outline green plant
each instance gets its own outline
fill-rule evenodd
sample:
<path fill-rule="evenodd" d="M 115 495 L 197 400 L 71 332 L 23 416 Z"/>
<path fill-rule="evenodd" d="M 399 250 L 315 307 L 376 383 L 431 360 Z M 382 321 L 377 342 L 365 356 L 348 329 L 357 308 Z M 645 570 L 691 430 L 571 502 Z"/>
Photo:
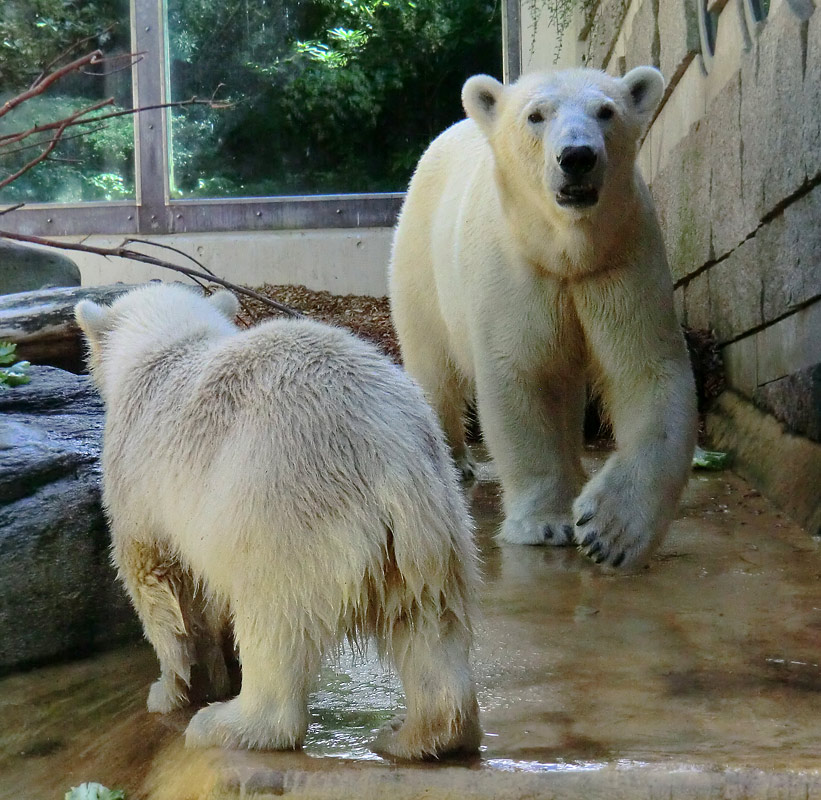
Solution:
<path fill-rule="evenodd" d="M 531 27 L 530 56 L 534 56 L 537 33 L 543 18 L 546 18 L 546 24 L 555 28 L 557 37 L 553 61 L 557 63 L 560 55 L 566 31 L 569 27 L 575 13 L 580 9 L 589 14 L 599 5 L 599 0 L 525 0 L 523 7 L 527 12 L 531 20 Z"/>
<path fill-rule="evenodd" d="M 28 372 L 30 365 L 29 361 L 19 361 L 15 363 L 15 353 L 17 345 L 13 343 L 5 342 L 0 342 L 0 389 L 4 389 L 29 383 L 31 378 Z"/>
<path fill-rule="evenodd" d="M 68 791 L 65 795 L 65 800 L 125 800 L 125 793 L 121 790 L 111 790 L 100 784 L 89 782 L 73 788 Z"/>
<path fill-rule="evenodd" d="M 221 83 L 220 97 L 236 103 L 232 109 L 215 114 L 204 108 L 172 116 L 173 160 L 172 191 L 176 197 L 200 196 L 216 189 L 223 195 L 297 194 L 402 190 L 423 150 L 438 133 L 463 116 L 459 98 L 464 79 L 477 72 L 501 74 L 501 6 L 493 0 L 310 0 L 297 4 L 240 2 L 236 0 L 168 0 L 172 99 L 209 93 Z"/>

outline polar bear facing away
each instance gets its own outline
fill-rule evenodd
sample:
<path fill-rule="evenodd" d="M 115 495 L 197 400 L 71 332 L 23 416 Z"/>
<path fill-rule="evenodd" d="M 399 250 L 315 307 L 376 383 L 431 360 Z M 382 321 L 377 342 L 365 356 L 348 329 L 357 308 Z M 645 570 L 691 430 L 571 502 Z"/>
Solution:
<path fill-rule="evenodd" d="M 466 399 L 475 393 L 482 430 L 502 482 L 505 518 L 499 538 L 512 543 L 575 544 L 596 562 L 625 567 L 645 560 L 669 526 L 689 470 L 695 435 L 695 395 L 690 363 L 673 307 L 672 284 L 654 206 L 636 165 L 637 145 L 663 94 L 663 78 L 656 69 L 640 66 L 619 79 L 589 68 L 528 75 L 509 87 L 481 74 L 466 81 L 461 98 L 468 117 L 436 138 L 417 166 L 396 231 L 390 282 L 392 311 L 406 367 L 420 383 L 438 413 L 458 463 L 466 474 L 472 467 L 463 434 L 462 412 Z M 580 460 L 585 393 L 590 383 L 601 391 L 616 434 L 617 450 L 586 484 Z"/>
<path fill-rule="evenodd" d="M 231 623 L 242 666 L 242 689 L 237 697 L 205 707 L 194 716 L 186 732 L 187 745 L 286 749 L 301 745 L 308 725 L 307 697 L 323 656 L 344 640 L 374 636 L 381 653 L 393 660 L 408 699 L 405 720 L 382 731 L 376 749 L 399 758 L 421 758 L 477 749 L 480 737 L 477 703 L 469 663 L 477 563 L 469 517 L 444 438 L 418 387 L 372 346 L 341 330 L 307 320 L 274 320 L 242 332 L 233 324 L 237 299 L 223 291 L 206 300 L 181 286 L 153 285 L 131 291 L 106 308 L 83 300 L 74 313 L 89 342 L 91 370 L 107 407 L 103 455 L 104 501 L 111 524 L 114 560 L 160 662 L 161 675 L 148 694 L 149 711 L 167 711 L 185 704 L 193 665 L 208 673 L 213 694 L 225 696 L 229 688 L 220 640 L 225 626 Z"/>

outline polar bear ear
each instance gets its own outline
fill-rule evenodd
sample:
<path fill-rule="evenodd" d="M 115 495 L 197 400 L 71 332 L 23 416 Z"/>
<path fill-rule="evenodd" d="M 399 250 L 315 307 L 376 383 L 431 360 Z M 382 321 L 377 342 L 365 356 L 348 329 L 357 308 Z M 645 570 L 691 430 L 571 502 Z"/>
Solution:
<path fill-rule="evenodd" d="M 218 309 L 220 312 L 230 320 L 233 321 L 239 310 L 239 302 L 235 295 L 229 291 L 225 290 L 221 290 L 216 292 L 208 298 L 208 302 Z"/>
<path fill-rule="evenodd" d="M 488 75 L 477 75 L 468 79 L 464 85 L 462 92 L 462 103 L 466 113 L 485 133 L 489 132 L 498 116 L 501 97 L 505 87 L 500 82 Z"/>
<path fill-rule="evenodd" d="M 662 75 L 655 67 L 643 66 L 631 70 L 622 79 L 628 91 L 628 100 L 640 123 L 643 127 L 649 123 L 664 93 L 665 83 Z"/>
<path fill-rule="evenodd" d="M 101 334 L 105 332 L 109 326 L 108 313 L 110 309 L 106 306 L 99 305 L 89 300 L 82 300 L 75 306 L 74 313 L 75 319 L 77 323 L 90 342 L 96 343 L 99 339 Z"/>

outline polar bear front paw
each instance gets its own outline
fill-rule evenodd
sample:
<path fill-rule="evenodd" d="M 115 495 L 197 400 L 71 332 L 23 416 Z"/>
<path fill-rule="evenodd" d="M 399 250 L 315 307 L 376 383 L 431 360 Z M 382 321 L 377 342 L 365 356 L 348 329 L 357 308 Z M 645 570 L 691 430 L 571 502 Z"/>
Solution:
<path fill-rule="evenodd" d="M 647 556 L 656 540 L 654 526 L 648 523 L 649 514 L 642 512 L 641 502 L 629 492 L 609 491 L 605 482 L 600 488 L 584 490 L 574 504 L 575 526 L 575 541 L 580 552 L 598 564 L 621 568 L 636 566 Z"/>
<path fill-rule="evenodd" d="M 573 543 L 573 527 L 570 518 L 559 516 L 543 516 L 531 518 L 526 517 L 520 518 L 508 516 L 504 521 L 498 536 L 501 541 L 515 544 L 565 546 Z"/>

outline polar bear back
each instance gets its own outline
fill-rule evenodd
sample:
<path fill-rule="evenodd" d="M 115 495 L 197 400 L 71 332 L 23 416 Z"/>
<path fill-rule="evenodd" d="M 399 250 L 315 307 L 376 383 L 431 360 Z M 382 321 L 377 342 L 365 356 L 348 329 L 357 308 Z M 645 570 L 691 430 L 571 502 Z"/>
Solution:
<path fill-rule="evenodd" d="M 120 360 L 133 363 L 108 410 L 105 447 L 106 503 L 121 523 L 130 519 L 153 527 L 157 538 L 165 538 L 180 551 L 195 573 L 209 576 L 215 590 L 232 596 L 256 563 L 268 582 L 283 582 L 279 600 L 293 605 L 293 614 L 322 602 L 285 591 L 288 585 L 312 587 L 320 595 L 331 586 L 358 592 L 366 572 L 384 563 L 387 529 L 393 530 L 396 559 L 404 559 L 410 581 L 429 565 L 433 574 L 448 575 L 447 561 L 455 551 L 471 562 L 467 512 L 460 498 L 444 486 L 442 476 L 453 469 L 435 421 L 417 386 L 372 346 L 339 329 L 305 320 L 274 320 L 249 331 L 186 336 L 158 347 L 149 336 L 142 353 L 134 336 Z M 430 526 L 414 526 L 412 539 L 405 518 L 413 505 L 432 516 Z M 444 519 L 452 534 L 447 540 L 440 536 Z M 254 559 L 238 558 L 253 543 Z"/>

